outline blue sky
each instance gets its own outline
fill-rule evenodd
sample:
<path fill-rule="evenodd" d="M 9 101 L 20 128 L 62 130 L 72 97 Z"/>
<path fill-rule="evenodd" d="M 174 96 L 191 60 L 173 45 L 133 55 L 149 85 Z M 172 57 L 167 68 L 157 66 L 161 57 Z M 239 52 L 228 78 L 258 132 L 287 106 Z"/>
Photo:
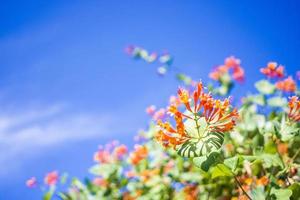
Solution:
<path fill-rule="evenodd" d="M 28 190 L 23 183 L 28 177 L 35 175 L 40 179 L 47 171 L 55 169 L 69 172 L 71 176 L 86 177 L 88 168 L 92 163 L 92 155 L 99 145 L 115 138 L 127 144 L 133 144 L 132 139 L 138 129 L 146 127 L 148 119 L 144 112 L 145 108 L 152 103 L 161 106 L 167 102 L 167 98 L 176 91 L 178 85 L 171 74 L 164 78 L 155 75 L 156 66 L 130 59 L 122 51 L 127 44 L 137 44 L 154 51 L 168 50 L 175 58 L 175 65 L 196 79 L 207 80 L 207 76 L 212 66 L 222 63 L 226 56 L 234 55 L 240 58 L 246 71 L 246 83 L 236 88 L 236 93 L 252 90 L 252 83 L 262 77 L 257 70 L 271 60 L 276 61 L 286 66 L 288 73 L 294 74 L 300 67 L 300 22 L 299 3 L 292 1 L 185 1 L 178 0 L 154 1 L 33 1 L 12 1 L 0 2 L 0 153 L 0 199 L 40 199 L 39 191 Z"/>

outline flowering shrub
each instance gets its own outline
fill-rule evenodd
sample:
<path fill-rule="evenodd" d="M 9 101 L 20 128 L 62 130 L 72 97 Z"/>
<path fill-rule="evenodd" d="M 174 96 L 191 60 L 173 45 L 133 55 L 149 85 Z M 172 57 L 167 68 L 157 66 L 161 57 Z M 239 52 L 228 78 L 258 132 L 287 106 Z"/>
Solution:
<path fill-rule="evenodd" d="M 48 173 L 44 180 L 45 184 L 40 184 L 34 176 L 27 180 L 26 185 L 31 188 L 42 186 L 48 188 L 44 195 L 44 199 L 55 197 L 66 200 L 73 199 L 122 199 L 126 200 L 139 199 L 185 199 L 189 200 L 198 199 L 251 199 L 255 200 L 266 199 L 300 199 L 300 175 L 299 171 L 300 161 L 300 139 L 299 134 L 300 108 L 299 91 L 295 80 L 290 76 L 286 76 L 283 66 L 273 62 L 268 63 L 266 67 L 261 68 L 261 73 L 267 77 L 255 83 L 257 93 L 245 95 L 241 100 L 241 105 L 232 101 L 228 96 L 234 84 L 244 81 L 245 74 L 239 59 L 232 56 L 225 59 L 224 63 L 214 69 L 208 76 L 217 83 L 204 83 L 194 81 L 189 77 L 181 73 L 176 74 L 177 79 L 185 84 L 185 88 L 180 87 L 176 96 L 171 96 L 167 107 L 158 109 L 153 105 L 149 106 L 146 111 L 151 118 L 148 130 L 142 131 L 137 136 L 138 144 L 130 151 L 128 147 L 115 141 L 100 148 L 94 154 L 95 165 L 91 167 L 89 171 L 95 177 L 91 180 L 87 179 L 83 182 L 76 178 L 72 178 L 71 182 L 66 181 L 66 175 L 61 175 L 55 171 Z M 168 54 L 149 53 L 141 47 L 130 46 L 125 51 L 133 57 L 151 63 L 158 62 L 164 65 L 157 70 L 162 74 L 173 71 L 173 58 Z M 68 189 L 62 190 L 58 186 L 67 183 Z"/>

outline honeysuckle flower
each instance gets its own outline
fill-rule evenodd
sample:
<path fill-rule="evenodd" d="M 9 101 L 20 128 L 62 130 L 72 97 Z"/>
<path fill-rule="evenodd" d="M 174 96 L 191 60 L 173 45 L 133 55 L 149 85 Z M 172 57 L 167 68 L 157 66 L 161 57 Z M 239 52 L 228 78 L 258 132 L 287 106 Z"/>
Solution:
<path fill-rule="evenodd" d="M 156 138 L 163 146 L 177 148 L 175 147 L 184 143 L 189 140 L 197 138 L 200 139 L 209 137 L 210 133 L 224 133 L 232 130 L 235 125 L 235 120 L 238 116 L 237 109 L 229 110 L 230 104 L 228 98 L 223 101 L 214 99 L 210 94 L 203 91 L 203 87 L 201 82 L 199 82 L 192 95 L 186 90 L 181 88 L 178 91 L 178 96 L 182 104 L 184 104 L 187 111 L 183 112 L 179 111 L 176 106 L 172 105 L 169 108 L 169 112 L 173 114 L 176 126 L 176 128 L 173 127 L 170 122 L 166 122 L 158 121 L 158 125 L 160 129 L 156 135 Z"/>
<path fill-rule="evenodd" d="M 176 106 L 176 107 L 180 105 L 181 103 L 180 99 L 177 97 L 173 95 L 171 96 L 170 96 L 169 100 L 169 104 L 172 105 Z"/>
<path fill-rule="evenodd" d="M 106 187 L 108 183 L 107 182 L 105 179 L 99 177 L 95 177 L 97 178 L 94 178 L 93 183 L 94 185 L 102 187 Z"/>
<path fill-rule="evenodd" d="M 269 182 L 269 180 L 267 176 L 262 176 L 262 177 L 256 180 L 256 185 L 261 186 L 266 186 Z"/>
<path fill-rule="evenodd" d="M 111 161 L 110 152 L 106 150 L 103 149 L 99 149 L 98 151 L 94 153 L 94 160 L 95 162 L 104 163 L 109 163 Z"/>
<path fill-rule="evenodd" d="M 215 68 L 214 69 L 209 75 L 210 78 L 217 81 L 220 80 L 220 79 L 224 73 L 227 73 L 229 69 L 227 66 L 223 65 L 219 66 Z"/>
<path fill-rule="evenodd" d="M 148 157 L 148 150 L 146 146 L 139 145 L 135 145 L 135 149 L 130 155 L 130 161 L 133 165 L 137 165 L 141 160 L 143 160 Z"/>
<path fill-rule="evenodd" d="M 121 146 L 117 146 L 114 150 L 114 152 L 118 159 L 119 157 L 119 159 L 122 158 L 126 153 L 127 155 L 128 149 L 126 145 L 119 145 Z"/>
<path fill-rule="evenodd" d="M 146 108 L 146 112 L 148 115 L 153 116 L 154 112 L 155 114 L 156 106 L 155 105 L 151 105 Z"/>
<path fill-rule="evenodd" d="M 291 120 L 298 122 L 300 121 L 300 102 L 298 97 L 296 96 L 291 96 L 288 105 L 289 109 L 288 116 Z"/>
<path fill-rule="evenodd" d="M 224 65 L 221 65 L 215 68 L 209 75 L 210 78 L 219 82 L 224 75 L 224 74 L 228 74 L 230 69 L 232 70 L 232 78 L 237 81 L 240 82 L 244 81 L 245 77 L 244 69 L 240 66 L 241 62 L 240 59 L 235 58 L 234 56 L 229 56 L 231 57 L 226 58 L 224 62 Z"/>
<path fill-rule="evenodd" d="M 291 76 L 289 76 L 289 77 L 281 81 L 276 82 L 276 84 L 275 85 L 278 90 L 281 90 L 285 92 L 295 92 L 296 90 L 296 84 L 294 80 L 293 80 Z"/>
<path fill-rule="evenodd" d="M 162 108 L 158 110 L 153 114 L 153 117 L 152 117 L 154 121 L 156 121 L 160 120 L 164 118 L 166 114 L 166 110 L 163 108 Z"/>
<path fill-rule="evenodd" d="M 37 181 L 36 177 L 32 177 L 26 181 L 26 186 L 30 188 L 33 188 L 37 186 Z"/>
<path fill-rule="evenodd" d="M 262 68 L 260 69 L 261 73 L 262 73 L 269 78 L 283 78 L 284 76 L 284 67 L 281 65 L 279 65 L 275 62 L 269 62 L 265 68 Z"/>
<path fill-rule="evenodd" d="M 58 172 L 56 171 L 51 171 L 53 172 L 49 172 L 48 175 L 47 173 L 44 179 L 45 184 L 49 186 L 57 185 L 56 184 L 57 182 L 59 177 L 58 174 Z"/>
<path fill-rule="evenodd" d="M 235 68 L 240 67 L 241 61 L 240 59 L 233 57 L 235 56 L 231 56 L 226 58 L 224 63 L 225 65 L 226 66 L 230 68 L 231 67 Z"/>
<path fill-rule="evenodd" d="M 198 199 L 199 191 L 199 189 L 197 185 L 193 184 L 187 184 L 189 185 L 185 186 L 183 190 L 185 194 L 185 200 L 193 200 Z"/>
<path fill-rule="evenodd" d="M 241 67 L 235 67 L 237 68 L 233 68 L 233 75 L 232 73 L 233 79 L 234 79 L 239 82 L 243 82 L 245 78 L 244 69 Z"/>
<path fill-rule="evenodd" d="M 287 153 L 288 151 L 288 144 L 287 143 L 283 143 L 279 142 L 277 145 L 277 149 L 279 153 L 279 154 L 283 155 Z"/>

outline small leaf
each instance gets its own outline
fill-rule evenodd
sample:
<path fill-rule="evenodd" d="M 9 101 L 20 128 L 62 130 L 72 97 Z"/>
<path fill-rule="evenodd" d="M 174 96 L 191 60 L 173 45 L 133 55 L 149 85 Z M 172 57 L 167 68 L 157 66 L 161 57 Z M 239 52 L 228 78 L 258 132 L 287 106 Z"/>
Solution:
<path fill-rule="evenodd" d="M 239 156 L 235 156 L 231 158 L 228 158 L 224 160 L 224 164 L 228 167 L 233 171 L 235 171 L 239 164 L 241 164 L 243 161 L 244 160 L 243 157 L 238 155 Z"/>
<path fill-rule="evenodd" d="M 213 179 L 218 177 L 229 176 L 229 177 L 234 175 L 233 174 L 231 171 L 226 165 L 222 164 L 219 164 L 217 165 L 213 168 L 211 174 L 212 172 L 212 177 Z"/>
<path fill-rule="evenodd" d="M 270 194 L 275 196 L 277 200 L 289 200 L 291 195 L 292 195 L 292 191 L 289 189 L 278 189 L 272 188 Z"/>
<path fill-rule="evenodd" d="M 276 154 L 267 154 L 266 153 L 259 155 L 258 158 L 259 159 L 263 161 L 266 168 L 269 168 L 273 166 L 278 166 L 282 168 L 284 167 L 278 155 Z"/>
<path fill-rule="evenodd" d="M 273 94 L 275 91 L 275 86 L 268 81 L 266 80 L 262 80 L 255 83 L 255 85 L 256 89 L 261 93 L 266 95 Z"/>

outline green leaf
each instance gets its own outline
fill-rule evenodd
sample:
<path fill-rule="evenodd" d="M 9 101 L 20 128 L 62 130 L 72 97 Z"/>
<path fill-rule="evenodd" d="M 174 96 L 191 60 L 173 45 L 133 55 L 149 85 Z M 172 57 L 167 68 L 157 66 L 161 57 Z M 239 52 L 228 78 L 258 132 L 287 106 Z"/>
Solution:
<path fill-rule="evenodd" d="M 289 200 L 292 194 L 292 191 L 289 189 L 278 189 L 272 188 L 270 194 L 275 196 L 276 198 L 276 200 Z"/>
<path fill-rule="evenodd" d="M 233 173 L 232 172 L 226 165 L 222 164 L 217 164 L 212 170 L 212 179 L 219 177 L 227 176 L 229 177 L 233 176 Z"/>
<path fill-rule="evenodd" d="M 208 172 L 209 168 L 215 165 L 220 162 L 220 157 L 221 157 L 219 152 L 213 152 L 208 155 L 210 156 L 206 156 L 196 157 L 193 159 L 193 163 L 198 167 L 202 169 L 203 171 Z"/>
<path fill-rule="evenodd" d="M 267 101 L 267 103 L 269 106 L 276 107 L 282 107 L 286 105 L 287 103 L 287 102 L 286 98 L 278 97 L 271 97 L 273 98 L 269 98 Z"/>
<path fill-rule="evenodd" d="M 276 128 L 277 132 L 280 136 L 282 141 L 288 141 L 294 137 L 295 135 L 299 134 L 299 128 L 297 128 L 296 124 L 294 124 L 292 125 L 287 122 L 285 118 L 285 115 L 283 115 L 280 125 L 276 124 L 277 126 Z"/>
<path fill-rule="evenodd" d="M 224 140 L 224 136 L 222 133 L 214 132 L 215 133 L 210 133 L 208 137 L 200 139 L 192 139 L 186 142 L 180 146 L 177 150 L 178 154 L 183 157 L 198 157 L 206 155 L 214 151 L 216 151 L 220 149 L 222 145 Z"/>
<path fill-rule="evenodd" d="M 192 138 L 176 148 L 177 152 L 180 156 L 185 157 L 199 157 L 210 154 L 212 152 L 218 151 L 221 147 L 224 141 L 224 135 L 223 133 L 215 132 L 208 132 L 207 130 L 207 126 L 206 121 L 203 116 L 202 118 L 198 119 L 197 124 L 194 120 L 190 119 L 186 120 L 185 125 L 187 134 Z"/>
<path fill-rule="evenodd" d="M 278 166 L 282 168 L 284 167 L 278 155 L 276 154 L 267 154 L 266 153 L 259 155 L 258 158 L 259 159 L 263 161 L 266 168 L 269 168 L 273 166 Z"/>
<path fill-rule="evenodd" d="M 292 195 L 291 199 L 296 199 L 300 197 L 300 184 L 299 183 L 295 183 L 290 186 L 289 185 L 289 189 L 292 191 Z"/>
<path fill-rule="evenodd" d="M 255 85 L 256 89 L 261 93 L 266 95 L 273 94 L 275 91 L 275 86 L 268 81 L 266 80 L 262 80 L 255 83 Z"/>
<path fill-rule="evenodd" d="M 242 156 L 238 155 L 239 156 L 233 156 L 235 157 L 228 158 L 224 160 L 224 164 L 228 167 L 233 171 L 235 171 L 237 169 L 238 165 L 240 165 L 243 161 L 244 160 Z"/>

